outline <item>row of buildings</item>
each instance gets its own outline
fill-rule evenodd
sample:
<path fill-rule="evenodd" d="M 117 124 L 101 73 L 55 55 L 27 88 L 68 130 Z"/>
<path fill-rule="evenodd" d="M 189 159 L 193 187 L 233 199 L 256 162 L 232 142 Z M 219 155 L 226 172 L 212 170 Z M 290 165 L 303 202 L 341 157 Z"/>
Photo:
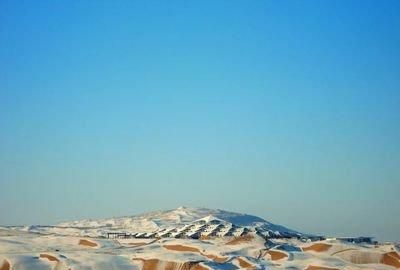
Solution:
<path fill-rule="evenodd" d="M 235 224 L 229 223 L 215 218 L 213 219 L 201 219 L 195 222 L 188 224 L 175 228 L 165 228 L 152 232 L 122 232 L 109 232 L 107 236 L 110 238 L 185 238 L 198 239 L 203 237 L 205 238 L 237 236 L 241 236 L 249 232 L 247 228 L 234 225 Z"/>

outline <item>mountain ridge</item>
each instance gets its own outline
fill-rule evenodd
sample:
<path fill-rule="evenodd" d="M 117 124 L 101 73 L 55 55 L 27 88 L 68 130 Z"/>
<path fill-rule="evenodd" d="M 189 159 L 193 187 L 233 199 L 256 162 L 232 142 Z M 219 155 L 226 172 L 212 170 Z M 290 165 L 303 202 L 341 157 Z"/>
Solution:
<path fill-rule="evenodd" d="M 242 213 L 238 213 L 219 209 L 212 209 L 201 207 L 189 207 L 181 206 L 175 209 L 148 212 L 136 215 L 109 218 L 95 219 L 86 219 L 59 223 L 56 227 L 67 228 L 84 228 L 87 233 L 104 236 L 108 232 L 114 232 L 118 231 L 125 232 L 136 232 L 147 233 L 176 228 L 195 222 L 206 217 L 211 216 L 231 224 L 238 227 L 242 227 L 252 231 L 264 232 L 269 234 L 298 236 L 303 234 L 281 225 L 275 224 L 257 216 Z"/>

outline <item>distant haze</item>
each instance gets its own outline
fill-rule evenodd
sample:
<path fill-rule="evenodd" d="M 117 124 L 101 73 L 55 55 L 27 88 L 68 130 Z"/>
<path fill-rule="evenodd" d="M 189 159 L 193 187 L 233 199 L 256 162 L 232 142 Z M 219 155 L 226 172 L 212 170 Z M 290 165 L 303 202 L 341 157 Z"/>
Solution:
<path fill-rule="evenodd" d="M 6 1 L 0 3 L 0 225 L 35 224 L 51 224 L 71 220 L 129 215 L 154 210 L 172 209 L 181 205 L 217 208 L 255 215 L 299 231 L 343 236 L 354 235 L 376 236 L 381 240 L 400 240 L 400 1 L 99 1 Z"/>

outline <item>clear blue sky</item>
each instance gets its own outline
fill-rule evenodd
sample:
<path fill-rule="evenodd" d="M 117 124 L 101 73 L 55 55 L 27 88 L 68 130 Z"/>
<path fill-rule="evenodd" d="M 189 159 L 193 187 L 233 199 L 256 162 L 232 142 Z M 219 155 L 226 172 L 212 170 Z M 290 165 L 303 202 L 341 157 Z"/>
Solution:
<path fill-rule="evenodd" d="M 90 1 L 4 1 L 0 1 L 0 224 L 48 224 L 72 219 L 105 217 L 134 214 L 150 210 L 174 208 L 180 205 L 209 207 L 251 213 L 305 232 L 347 235 L 372 235 L 384 239 L 400 240 L 400 1 Z"/>

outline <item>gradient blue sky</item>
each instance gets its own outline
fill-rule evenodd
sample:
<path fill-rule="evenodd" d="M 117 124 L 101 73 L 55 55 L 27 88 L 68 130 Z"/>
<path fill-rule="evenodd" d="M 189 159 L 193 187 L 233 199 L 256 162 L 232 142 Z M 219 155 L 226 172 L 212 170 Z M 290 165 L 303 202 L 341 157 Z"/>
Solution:
<path fill-rule="evenodd" d="M 181 205 L 210 207 L 250 213 L 305 232 L 345 235 L 372 235 L 383 239 L 400 240 L 400 1 L 39 1 L 4 1 L 0 1 L 0 225 L 47 224 L 73 219 L 105 217 L 134 214 L 150 210 L 174 208 Z"/>

